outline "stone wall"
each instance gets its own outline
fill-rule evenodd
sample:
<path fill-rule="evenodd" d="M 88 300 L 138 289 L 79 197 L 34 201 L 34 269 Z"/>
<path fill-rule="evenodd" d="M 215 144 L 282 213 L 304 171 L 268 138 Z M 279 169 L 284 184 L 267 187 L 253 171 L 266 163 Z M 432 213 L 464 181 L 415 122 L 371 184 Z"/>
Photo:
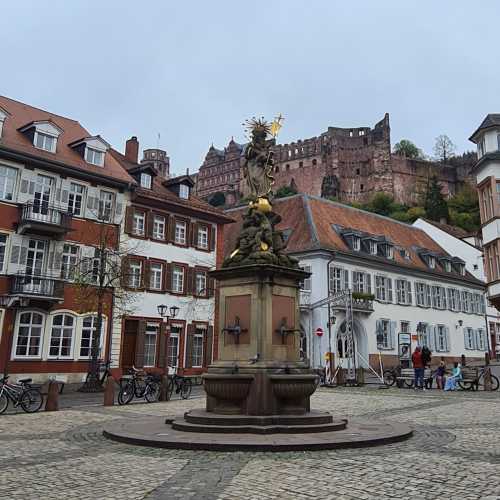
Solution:
<path fill-rule="evenodd" d="M 392 195 L 399 202 L 411 205 L 419 202 L 419 195 L 425 188 L 429 175 L 438 175 L 444 193 L 454 194 L 468 175 L 467 166 L 443 166 L 434 162 L 409 159 L 391 154 L 391 148 L 389 114 L 373 127 L 345 128 L 331 127 L 319 136 L 286 144 L 278 144 L 273 149 L 275 162 L 273 175 L 275 179 L 274 191 L 283 186 L 295 186 L 298 191 L 317 196 L 334 197 L 341 201 L 366 202 L 377 192 L 385 192 Z M 201 167 L 197 180 L 197 195 L 209 199 L 217 190 L 228 194 L 226 204 L 230 205 L 238 202 L 240 198 L 246 196 L 246 187 L 241 170 L 241 157 L 245 147 L 232 139 L 224 151 L 211 147 Z"/>

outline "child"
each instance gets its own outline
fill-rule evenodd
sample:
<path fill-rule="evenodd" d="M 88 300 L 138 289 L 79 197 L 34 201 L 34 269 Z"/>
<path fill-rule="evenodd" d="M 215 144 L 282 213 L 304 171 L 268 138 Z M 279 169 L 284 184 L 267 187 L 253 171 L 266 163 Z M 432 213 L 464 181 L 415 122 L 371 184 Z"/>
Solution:
<path fill-rule="evenodd" d="M 436 380 L 437 388 L 442 390 L 443 388 L 444 390 L 445 376 L 445 369 L 446 371 L 444 359 L 442 357 L 439 365 L 436 371 Z"/>

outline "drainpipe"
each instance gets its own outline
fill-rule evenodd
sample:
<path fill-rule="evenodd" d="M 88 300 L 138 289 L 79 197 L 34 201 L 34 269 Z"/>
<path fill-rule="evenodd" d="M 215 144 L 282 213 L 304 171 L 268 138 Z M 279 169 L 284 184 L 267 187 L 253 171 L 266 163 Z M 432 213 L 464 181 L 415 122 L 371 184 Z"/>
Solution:
<path fill-rule="evenodd" d="M 331 311 L 331 305 L 328 301 L 328 324 L 327 322 L 328 330 L 328 344 L 329 354 L 330 376 L 330 380 L 333 375 L 333 365 L 332 350 L 332 346 Z M 327 281 L 327 296 L 330 297 L 330 283 L 329 279 L 330 273 L 330 266 L 334 259 L 333 257 L 328 261 L 326 277 Z"/>

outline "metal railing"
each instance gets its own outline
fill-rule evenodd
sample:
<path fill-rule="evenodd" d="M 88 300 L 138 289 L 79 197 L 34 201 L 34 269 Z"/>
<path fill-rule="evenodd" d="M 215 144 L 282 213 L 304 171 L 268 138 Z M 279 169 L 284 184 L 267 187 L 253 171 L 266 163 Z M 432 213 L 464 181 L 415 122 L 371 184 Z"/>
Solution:
<path fill-rule="evenodd" d="M 64 294 L 64 284 L 61 280 L 51 277 L 35 275 L 29 275 L 21 273 L 19 274 L 10 276 L 10 294 L 38 297 L 47 297 L 51 298 L 62 299 Z"/>
<path fill-rule="evenodd" d="M 37 223 L 48 224 L 58 226 L 64 229 L 69 229 L 71 225 L 72 214 L 69 212 L 60 208 L 46 204 L 42 202 L 28 202 L 22 206 L 21 223 Z"/>

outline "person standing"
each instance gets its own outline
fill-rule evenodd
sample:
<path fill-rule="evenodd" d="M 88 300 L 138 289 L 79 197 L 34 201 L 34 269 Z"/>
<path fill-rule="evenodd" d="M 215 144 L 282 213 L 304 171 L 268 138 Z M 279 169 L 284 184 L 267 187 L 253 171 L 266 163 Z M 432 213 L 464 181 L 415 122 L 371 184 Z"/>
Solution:
<path fill-rule="evenodd" d="M 420 389 L 424 390 L 424 379 L 423 381 L 424 375 L 424 367 L 420 345 L 419 347 L 418 345 L 412 355 L 412 362 L 414 370 L 414 376 L 415 390 Z"/>
<path fill-rule="evenodd" d="M 428 368 L 430 369 L 432 354 L 429 348 L 425 345 L 424 345 L 421 350 L 422 362 L 423 362 L 424 374 L 423 376 L 425 377 L 425 370 Z M 432 389 L 432 382 L 433 380 L 431 375 L 430 377 L 424 380 L 424 387 L 427 389 Z"/>

